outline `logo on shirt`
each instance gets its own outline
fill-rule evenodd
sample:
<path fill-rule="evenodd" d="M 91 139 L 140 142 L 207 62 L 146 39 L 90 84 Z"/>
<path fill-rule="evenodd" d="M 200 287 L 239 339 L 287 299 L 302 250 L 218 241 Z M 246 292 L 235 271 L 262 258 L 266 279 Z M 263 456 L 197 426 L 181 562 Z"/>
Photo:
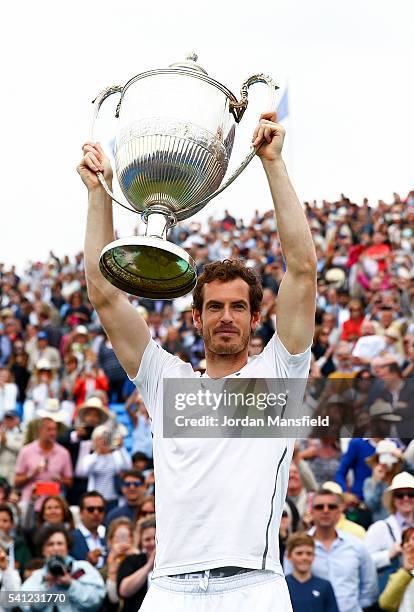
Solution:
<path fill-rule="evenodd" d="M 320 592 L 316 590 L 312 590 L 312 595 L 316 598 L 320 596 Z"/>

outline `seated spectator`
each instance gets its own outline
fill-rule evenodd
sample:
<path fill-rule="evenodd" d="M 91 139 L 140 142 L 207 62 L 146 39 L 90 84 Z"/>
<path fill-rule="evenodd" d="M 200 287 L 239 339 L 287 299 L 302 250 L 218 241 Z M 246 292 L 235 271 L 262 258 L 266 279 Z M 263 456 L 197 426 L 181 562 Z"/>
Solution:
<path fill-rule="evenodd" d="M 46 612 L 78 612 L 82 610 L 99 611 L 105 597 L 106 590 L 104 582 L 98 571 L 87 561 L 73 559 L 69 554 L 71 542 L 67 530 L 61 527 L 45 527 L 39 534 L 38 545 L 45 560 L 43 567 L 34 571 L 30 577 L 22 584 L 21 591 L 53 593 L 65 593 L 68 602 L 64 604 L 54 603 L 46 604 L 42 602 L 38 604 L 33 603 L 24 610 L 42 610 Z M 62 573 L 54 573 L 49 564 L 52 559 L 62 567 Z"/>
<path fill-rule="evenodd" d="M 144 477 L 142 473 L 134 470 L 128 470 L 123 473 L 120 484 L 122 496 L 120 500 L 121 504 L 119 506 L 112 509 L 106 515 L 104 524 L 107 526 L 115 519 L 122 517 L 126 517 L 135 524 L 146 490 Z"/>
<path fill-rule="evenodd" d="M 48 399 L 58 398 L 59 394 L 59 381 L 56 376 L 56 372 L 52 369 L 50 362 L 46 359 L 42 358 L 36 363 L 36 367 L 27 387 L 26 394 L 26 400 L 24 404 L 24 422 L 26 423 L 36 416 L 38 410 L 45 408 Z"/>
<path fill-rule="evenodd" d="M 72 465 L 69 453 L 65 448 L 56 442 L 57 436 L 57 423 L 50 418 L 45 418 L 40 421 L 37 440 L 29 444 L 23 446 L 18 455 L 16 465 L 15 486 L 22 489 L 22 500 L 27 506 L 33 493 L 36 493 L 36 485 L 42 483 L 55 484 L 58 493 L 61 487 L 70 488 L 72 484 Z M 35 503 L 35 511 L 39 511 L 43 500 L 46 495 L 39 493 Z"/>
<path fill-rule="evenodd" d="M 319 439 L 315 438 L 308 440 L 307 449 L 301 452 L 301 457 L 307 460 L 317 482 L 320 487 L 324 481 L 333 479 L 338 469 L 341 455 L 339 443 L 335 438 L 324 437 Z"/>
<path fill-rule="evenodd" d="M 137 516 L 136 521 L 140 521 L 139 520 L 155 514 L 155 499 L 153 495 L 149 495 L 144 497 L 141 502 L 139 507 Z"/>
<path fill-rule="evenodd" d="M 149 581 L 149 577 L 154 565 L 155 553 L 155 519 L 146 519 L 139 522 L 137 526 L 139 530 L 139 539 L 137 543 L 140 552 L 136 554 L 128 555 L 119 567 L 117 576 L 118 592 L 124 601 L 123 612 L 136 612 L 140 607 L 147 592 Z"/>
<path fill-rule="evenodd" d="M 71 534 L 73 542 L 70 553 L 75 559 L 86 560 L 99 569 L 103 567 L 106 557 L 105 528 L 103 524 L 103 520 L 105 513 L 105 500 L 99 492 L 95 491 L 89 491 L 82 495 L 79 501 L 80 515 L 80 524 Z"/>
<path fill-rule="evenodd" d="M 26 398 L 26 390 L 31 376 L 31 372 L 28 368 L 28 354 L 24 351 L 24 342 L 20 341 L 14 343 L 13 350 L 9 365 L 11 374 L 18 389 L 18 402 L 24 402 Z"/>
<path fill-rule="evenodd" d="M 293 610 L 298 612 L 308 610 L 312 610 L 312 612 L 339 612 L 334 592 L 331 583 L 327 580 L 317 577 L 312 574 L 311 567 L 315 557 L 315 543 L 312 537 L 305 533 L 298 533 L 290 535 L 287 542 L 287 557 L 293 568 L 292 573 L 286 576 L 286 580 L 290 595 Z"/>
<path fill-rule="evenodd" d="M 374 454 L 366 459 L 367 464 L 372 468 L 372 475 L 366 478 L 363 485 L 363 490 L 364 500 L 371 512 L 373 521 L 377 521 L 386 517 L 388 513 L 382 502 L 383 494 L 392 481 L 395 475 L 401 471 L 403 465 L 402 454 L 395 443 L 390 440 L 381 440 L 378 443 Z"/>
<path fill-rule="evenodd" d="M 151 430 L 151 421 L 138 389 L 135 389 L 126 402 L 125 407 L 131 419 L 133 426 L 132 439 L 133 437 L 132 452 L 134 453 L 139 452 L 143 453 L 148 457 L 152 458 L 153 450 Z"/>
<path fill-rule="evenodd" d="M 348 473 L 352 472 L 352 484 L 350 491 L 355 494 L 361 499 L 363 499 L 363 483 L 367 477 L 371 475 L 372 471 L 365 461 L 365 459 L 375 453 L 376 442 L 371 439 L 352 439 L 347 450 L 342 456 L 338 470 L 335 479 L 344 492 L 349 490 L 347 481 Z"/>
<path fill-rule="evenodd" d="M 37 341 L 35 345 L 33 345 L 29 353 L 29 361 L 28 366 L 29 370 L 33 370 L 37 363 L 42 359 L 47 360 L 50 364 L 52 370 L 58 371 L 61 366 L 61 359 L 59 351 L 54 347 L 49 345 L 48 334 L 42 330 L 37 333 Z"/>
<path fill-rule="evenodd" d="M 384 336 L 378 335 L 375 334 L 375 327 L 372 321 L 365 319 L 361 326 L 359 339 L 356 342 L 352 351 L 353 360 L 354 364 L 360 366 L 369 365 L 372 359 L 380 356 L 383 351 L 386 350 L 386 341 Z"/>
<path fill-rule="evenodd" d="M 105 337 L 100 345 L 97 356 L 97 363 L 100 369 L 104 372 L 109 384 L 108 394 L 111 401 L 121 403 L 125 400 L 123 393 L 123 388 L 125 383 L 128 378 L 117 357 L 113 349 L 109 338 Z"/>
<path fill-rule="evenodd" d="M 116 612 L 118 609 L 119 598 L 117 588 L 117 576 L 120 565 L 128 555 L 138 555 L 138 550 L 133 543 L 133 525 L 129 519 L 122 517 L 111 522 L 107 531 L 108 553 L 107 563 L 104 569 L 107 591 L 107 599 L 106 612 L 108 612 L 113 609 Z"/>
<path fill-rule="evenodd" d="M 23 536 L 16 534 L 16 523 L 14 513 L 8 504 L 0 503 L 0 542 L 2 546 L 7 552 L 9 559 L 12 563 L 14 559 L 14 567 L 22 574 L 27 563 L 31 557 L 31 553 Z"/>
<path fill-rule="evenodd" d="M 379 520 L 372 524 L 366 533 L 365 544 L 375 564 L 379 578 L 380 592 L 384 589 L 390 574 L 400 567 L 401 561 L 401 547 L 402 533 L 406 528 L 414 526 L 414 477 L 406 472 L 401 472 L 394 477 L 384 496 L 384 504 L 387 514 L 385 520 Z"/>
<path fill-rule="evenodd" d="M 24 528 L 27 539 L 33 554 L 35 554 L 35 541 L 38 531 L 43 527 L 57 525 L 63 526 L 71 532 L 74 528 L 74 523 L 71 511 L 67 503 L 63 497 L 59 495 L 49 495 L 43 501 L 40 510 L 36 516 L 33 509 L 34 503 L 30 504 L 25 516 L 25 521 Z"/>
<path fill-rule="evenodd" d="M 414 606 L 414 527 L 410 527 L 405 530 L 402 535 L 402 567 L 389 577 L 387 584 L 379 599 L 379 603 L 382 610 L 393 612 L 413 612 Z"/>
<path fill-rule="evenodd" d="M 330 481 L 327 481 L 322 484 L 322 489 L 330 491 L 335 494 L 341 501 L 341 514 L 337 524 L 336 523 L 336 528 L 346 533 L 349 533 L 361 539 L 365 539 L 366 530 L 360 525 L 347 518 L 344 513 L 345 509 L 345 504 L 344 497 L 342 489 L 338 483 Z"/>
<path fill-rule="evenodd" d="M 91 452 L 92 446 L 92 433 L 97 426 L 107 422 L 109 418 L 109 410 L 100 398 L 92 396 L 80 406 L 76 422 L 76 426 L 65 432 L 58 440 L 70 453 L 74 472 L 74 479 L 72 488 L 69 491 L 67 497 L 69 503 L 76 506 L 80 497 L 87 489 L 88 478 L 80 475 L 82 472 L 82 464 L 83 458 Z"/>
<path fill-rule="evenodd" d="M 0 431 L 0 476 L 6 478 L 10 484 L 14 484 L 14 477 L 17 457 L 19 452 L 23 445 L 24 439 L 23 427 L 20 424 L 20 419 L 16 410 L 9 410 L 4 413 Z"/>
<path fill-rule="evenodd" d="M 363 322 L 365 318 L 363 306 L 361 300 L 354 299 L 349 302 L 348 306 L 350 314 L 350 318 L 343 323 L 341 336 L 341 340 L 348 342 L 356 342 L 361 335 L 361 329 Z"/>
<path fill-rule="evenodd" d="M 75 381 L 72 391 L 77 408 L 86 401 L 88 395 L 91 396 L 96 396 L 96 391 L 100 390 L 108 392 L 109 388 L 109 382 L 103 370 L 98 367 L 95 360 L 87 360 Z M 77 412 L 75 409 L 74 418 L 75 420 L 77 416 Z"/>
<path fill-rule="evenodd" d="M 4 414 L 8 411 L 15 410 L 18 394 L 18 389 L 15 383 L 11 381 L 11 374 L 9 368 L 5 366 L 0 368 L 0 420 L 3 420 Z"/>
<path fill-rule="evenodd" d="M 149 471 L 150 467 L 150 460 L 148 456 L 144 453 L 140 451 L 137 451 L 133 453 L 131 458 L 132 462 L 132 467 L 133 469 L 141 472 L 145 475 Z"/>
<path fill-rule="evenodd" d="M 312 571 L 314 575 L 331 581 L 340 612 L 362 612 L 362 609 L 373 605 L 377 596 L 377 582 L 375 568 L 369 554 L 360 539 L 339 530 L 335 527 L 341 515 L 341 501 L 336 494 L 322 489 L 315 494 L 312 501 L 312 510 L 314 526 L 308 533 L 315 539 L 315 559 L 312 566 Z M 290 562 L 286 559 L 285 566 L 285 574 L 291 573 L 292 567 Z"/>
<path fill-rule="evenodd" d="M 83 457 L 79 470 L 79 475 L 88 477 L 88 490 L 93 489 L 99 491 L 106 501 L 107 512 L 118 505 L 118 496 L 115 483 L 115 479 L 122 471 L 130 469 L 131 465 L 131 461 L 129 455 L 123 446 L 114 447 L 112 434 L 104 424 L 95 428 L 92 434 L 92 440 L 94 452 Z"/>
<path fill-rule="evenodd" d="M 8 555 L 8 551 L 0 542 L 0 594 L 4 594 L 10 591 L 20 591 L 21 579 L 18 571 L 9 563 Z M 6 612 L 11 608 L 5 608 L 0 605 L 0 612 Z"/>

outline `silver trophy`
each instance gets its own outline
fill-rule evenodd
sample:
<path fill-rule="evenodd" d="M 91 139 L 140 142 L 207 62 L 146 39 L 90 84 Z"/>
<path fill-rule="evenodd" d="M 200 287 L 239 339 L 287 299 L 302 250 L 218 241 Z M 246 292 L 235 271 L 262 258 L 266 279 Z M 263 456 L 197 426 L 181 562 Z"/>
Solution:
<path fill-rule="evenodd" d="M 170 299 L 190 293 L 197 278 L 194 260 L 184 249 L 166 240 L 166 232 L 179 221 L 189 218 L 232 183 L 253 158 L 256 152 L 253 146 L 243 161 L 228 178 L 224 180 L 232 150 L 236 126 L 241 120 L 248 104 L 248 89 L 252 84 L 260 82 L 267 84 L 270 92 L 270 108 L 275 108 L 275 93 L 278 88 L 272 79 L 262 74 L 252 76 L 242 84 L 240 100 L 224 85 L 210 77 L 204 69 L 197 64 L 197 56 L 192 54 L 183 62 L 172 65 L 168 68 L 152 70 L 136 75 L 123 86 L 112 86 L 101 92 L 94 101 L 94 115 L 90 137 L 94 141 L 94 125 L 103 101 L 113 94 L 121 94 L 116 110 L 119 126 L 115 139 L 114 154 L 117 177 L 122 191 L 133 212 L 139 213 L 146 224 L 146 236 L 134 236 L 113 241 L 104 248 L 100 257 L 100 269 L 105 278 L 115 286 L 131 294 L 154 299 Z M 111 192 L 100 172 L 98 177 L 105 190 L 115 202 L 127 208 Z"/>

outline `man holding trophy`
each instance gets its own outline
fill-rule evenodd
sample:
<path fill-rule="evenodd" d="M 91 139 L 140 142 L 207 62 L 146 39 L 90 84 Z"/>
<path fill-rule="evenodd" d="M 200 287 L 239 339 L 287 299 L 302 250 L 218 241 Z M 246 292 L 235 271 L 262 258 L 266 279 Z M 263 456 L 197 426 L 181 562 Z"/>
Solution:
<path fill-rule="evenodd" d="M 140 390 L 152 421 L 156 489 L 157 549 L 150 588 L 141 608 L 142 612 L 193 612 L 198 609 L 208 612 L 292 611 L 289 594 L 279 561 L 278 531 L 287 489 L 289 466 L 293 451 L 293 440 L 284 438 L 232 438 L 176 440 L 162 437 L 162 381 L 165 376 L 185 379 L 198 376 L 189 364 L 166 352 L 152 340 L 145 321 L 130 303 L 121 283 L 108 277 L 98 260 L 109 242 L 114 245 L 111 192 L 112 173 L 109 161 L 98 143 L 89 142 L 83 146 L 84 156 L 77 169 L 88 190 L 89 203 L 85 247 L 85 266 L 89 297 L 124 369 Z M 206 266 L 193 292 L 193 317 L 197 329 L 204 339 L 206 356 L 206 378 L 308 378 L 311 346 L 313 337 L 316 289 L 316 254 L 304 212 L 291 184 L 282 157 L 284 130 L 276 121 L 276 112 L 263 113 L 253 135 L 252 144 L 262 163 L 274 203 L 279 236 L 286 264 L 286 271 L 278 293 L 276 333 L 260 355 L 248 362 L 249 338 L 259 324 L 262 289 L 254 273 L 240 261 L 215 262 Z"/>

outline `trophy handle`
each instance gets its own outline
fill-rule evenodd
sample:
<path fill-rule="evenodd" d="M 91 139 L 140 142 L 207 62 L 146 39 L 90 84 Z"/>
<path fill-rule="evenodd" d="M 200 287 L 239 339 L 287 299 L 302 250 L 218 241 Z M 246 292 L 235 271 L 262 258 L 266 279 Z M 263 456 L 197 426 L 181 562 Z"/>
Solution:
<path fill-rule="evenodd" d="M 243 116 L 248 106 L 248 91 L 251 85 L 258 83 L 264 83 L 268 85 L 269 97 L 269 108 L 272 109 L 276 107 L 276 98 L 275 94 L 278 87 L 272 78 L 263 74 L 258 74 L 250 77 L 242 84 L 240 92 L 240 101 L 236 102 L 230 99 L 230 110 L 235 118 L 236 122 L 239 123 Z M 252 146 L 250 151 L 247 155 L 228 178 L 224 182 L 220 187 L 206 198 L 186 210 L 185 215 L 179 215 L 179 220 L 187 218 L 191 216 L 200 210 L 210 201 L 226 189 L 244 170 L 255 156 L 259 147 L 255 148 Z"/>
<path fill-rule="evenodd" d="M 90 140 L 95 143 L 95 124 L 102 104 L 107 98 L 113 94 L 118 93 L 122 94 L 124 87 L 119 85 L 114 85 L 108 87 L 100 92 L 97 97 L 93 101 L 94 109 L 90 129 Z M 105 191 L 111 198 L 116 203 L 127 210 L 139 214 L 136 210 L 120 202 L 114 195 L 107 184 L 102 172 L 97 172 L 96 174 L 98 179 Z M 116 117 L 118 117 L 120 103 L 119 101 L 116 112 Z"/>

